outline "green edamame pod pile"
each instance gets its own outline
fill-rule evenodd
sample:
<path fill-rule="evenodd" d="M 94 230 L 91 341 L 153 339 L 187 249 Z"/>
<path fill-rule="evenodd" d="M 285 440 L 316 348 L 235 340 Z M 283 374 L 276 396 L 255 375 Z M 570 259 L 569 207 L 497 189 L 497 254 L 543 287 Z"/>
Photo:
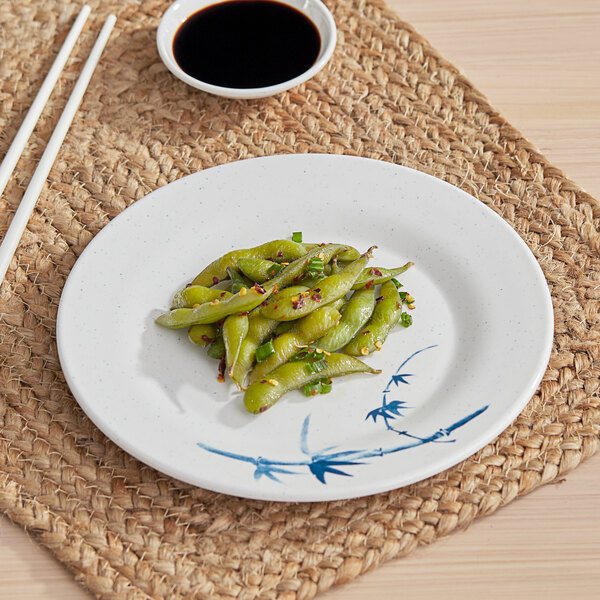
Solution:
<path fill-rule="evenodd" d="M 413 319 L 403 308 L 414 309 L 414 297 L 403 291 L 396 277 L 406 271 L 413 263 L 391 268 L 367 266 L 375 246 L 362 253 L 347 244 L 302 243 L 301 234 L 295 232 L 292 240 L 276 240 L 251 248 L 232 251 L 208 264 L 187 286 L 174 294 L 170 310 L 156 318 L 157 324 L 174 329 L 187 328 L 191 343 L 205 348 L 208 356 L 219 360 L 218 379 L 224 382 L 226 374 L 244 391 L 244 404 L 251 413 L 262 413 L 289 391 L 302 389 L 307 397 L 331 391 L 332 378 L 358 373 L 380 373 L 358 359 L 381 349 L 387 337 L 397 325 L 409 327 Z"/>

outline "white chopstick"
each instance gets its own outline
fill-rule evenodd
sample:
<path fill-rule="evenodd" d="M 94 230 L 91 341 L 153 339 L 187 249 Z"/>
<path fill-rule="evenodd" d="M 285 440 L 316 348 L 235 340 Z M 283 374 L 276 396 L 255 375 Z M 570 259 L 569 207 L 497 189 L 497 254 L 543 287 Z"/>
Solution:
<path fill-rule="evenodd" d="M 0 166 L 0 195 L 2 194 L 9 179 L 15 167 L 55 85 L 91 11 L 89 5 L 84 5 L 73 25 L 53 63 L 15 137 Z"/>
<path fill-rule="evenodd" d="M 116 21 L 115 15 L 110 15 L 105 22 L 85 64 L 51 137 L 14 216 L 0 247 L 0 285 L 3 280 L 11 260 L 17 248 L 23 232 L 32 213 L 49 172 L 57 156 L 63 141 L 79 106 L 104 48 Z"/>

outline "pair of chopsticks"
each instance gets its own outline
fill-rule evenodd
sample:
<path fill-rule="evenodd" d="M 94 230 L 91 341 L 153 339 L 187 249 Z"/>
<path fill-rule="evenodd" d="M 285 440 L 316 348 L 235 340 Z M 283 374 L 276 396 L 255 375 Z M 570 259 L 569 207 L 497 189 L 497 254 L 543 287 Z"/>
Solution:
<path fill-rule="evenodd" d="M 28 221 L 34 209 L 49 172 L 56 159 L 61 146 L 78 108 L 116 21 L 116 16 L 110 15 L 105 22 L 85 64 L 35 171 L 0 246 L 0 286 L 3 281 L 10 262 L 17 248 Z M 2 194 L 9 179 L 37 122 L 91 11 L 90 7 L 85 5 L 76 19 L 23 122 L 0 166 L 0 195 Z"/>

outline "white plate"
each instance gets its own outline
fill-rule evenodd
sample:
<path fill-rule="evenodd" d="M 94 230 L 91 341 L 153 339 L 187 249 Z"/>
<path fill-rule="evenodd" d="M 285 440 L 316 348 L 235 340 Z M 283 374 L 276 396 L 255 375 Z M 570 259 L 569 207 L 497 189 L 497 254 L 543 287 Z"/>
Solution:
<path fill-rule="evenodd" d="M 462 461 L 493 439 L 519 414 L 536 390 L 549 359 L 553 332 L 553 315 L 548 287 L 536 260 L 518 235 L 490 209 L 459 189 L 417 171 L 367 159 L 325 155 L 289 155 L 241 161 L 200 172 L 160 188 L 124 211 L 97 235 L 75 264 L 62 293 L 57 322 L 57 340 L 62 367 L 72 392 L 92 421 L 113 441 L 140 460 L 173 477 L 211 490 L 258 499 L 302 501 L 341 499 L 385 491 L 426 478 Z M 303 231 L 305 241 L 346 242 L 362 250 L 378 244 L 372 266 L 392 267 L 413 259 L 416 265 L 400 278 L 416 299 L 413 327 L 395 329 L 381 350 L 365 360 L 383 371 L 379 376 L 357 375 L 335 381 L 332 394 L 308 398 L 294 391 L 261 416 L 248 415 L 232 383 L 217 383 L 217 363 L 187 341 L 186 330 L 172 331 L 154 325 L 154 318 L 168 307 L 171 296 L 208 263 L 231 249 L 255 246 L 270 239 L 289 237 L 293 231 Z"/>

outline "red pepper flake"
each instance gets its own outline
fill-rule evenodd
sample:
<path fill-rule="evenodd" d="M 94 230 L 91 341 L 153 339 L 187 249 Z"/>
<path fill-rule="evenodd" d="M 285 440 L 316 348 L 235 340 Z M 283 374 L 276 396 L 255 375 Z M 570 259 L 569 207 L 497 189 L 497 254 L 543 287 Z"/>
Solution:
<path fill-rule="evenodd" d="M 262 384 L 268 383 L 267 382 L 267 380 L 265 379 L 263 379 L 259 382 Z"/>
<path fill-rule="evenodd" d="M 311 396 L 315 396 L 317 395 L 317 391 L 313 389 L 313 390 L 310 391 Z"/>
<path fill-rule="evenodd" d="M 397 309 L 401 309 L 401 304 L 400 302 L 396 302 L 396 305 Z"/>
<path fill-rule="evenodd" d="M 260 305 L 261 306 L 266 306 L 268 304 L 269 300 L 268 298 L 264 300 Z"/>
<path fill-rule="evenodd" d="M 266 293 L 266 292 L 265 288 L 261 286 L 257 283 L 255 283 L 254 286 L 253 285 L 255 291 L 261 295 Z"/>
<path fill-rule="evenodd" d="M 305 295 L 300 295 L 298 299 L 294 301 L 292 301 L 292 305 L 294 309 L 298 309 L 306 305 Z"/>
<path fill-rule="evenodd" d="M 260 407 L 259 412 L 260 413 L 262 413 L 266 411 L 269 407 L 269 405 L 264 405 Z"/>
<path fill-rule="evenodd" d="M 217 380 L 220 382 L 224 382 L 225 380 L 225 373 L 226 363 L 224 357 L 219 363 Z"/>
<path fill-rule="evenodd" d="M 283 257 L 283 252 L 280 250 L 277 255 L 278 259 L 279 258 Z"/>
<path fill-rule="evenodd" d="M 217 277 L 215 275 L 212 279 L 214 285 L 218 284 L 220 281 L 221 280 Z"/>
<path fill-rule="evenodd" d="M 297 276 L 293 278 L 293 282 L 297 282 L 300 278 L 302 276 L 298 275 L 300 276 Z"/>
<path fill-rule="evenodd" d="M 214 338 L 211 338 L 205 334 L 201 336 L 202 341 L 206 343 L 206 344 L 210 344 L 214 342 Z"/>
<path fill-rule="evenodd" d="M 369 274 L 378 276 L 382 276 L 382 272 L 378 269 L 376 268 L 372 268 L 369 270 Z"/>
<path fill-rule="evenodd" d="M 245 316 L 249 313 L 247 312 L 242 312 L 237 315 L 239 316 Z"/>
<path fill-rule="evenodd" d="M 320 293 L 321 291 L 321 289 L 319 288 L 315 288 L 315 290 L 313 290 L 317 293 Z"/>
<path fill-rule="evenodd" d="M 276 305 L 275 304 L 274 309 L 278 309 L 278 305 Z"/>
<path fill-rule="evenodd" d="M 367 282 L 365 286 L 365 290 L 366 288 L 367 290 L 372 288 L 374 284 L 374 280 L 371 280 Z"/>
<path fill-rule="evenodd" d="M 224 290 L 220 295 L 220 297 L 222 297 L 226 295 L 226 293 Z"/>
<path fill-rule="evenodd" d="M 321 295 L 317 293 L 313 293 L 311 296 L 311 299 L 316 302 L 321 302 L 322 298 L 322 296 Z"/>
<path fill-rule="evenodd" d="M 366 335 L 370 333 L 370 330 L 366 330 L 361 333 L 364 335 Z"/>
<path fill-rule="evenodd" d="M 220 320 L 215 323 L 217 327 L 222 327 L 224 322 L 224 319 L 223 319 L 221 320 Z"/>
<path fill-rule="evenodd" d="M 376 299 L 376 304 L 377 304 L 383 300 L 383 296 L 381 296 Z"/>

